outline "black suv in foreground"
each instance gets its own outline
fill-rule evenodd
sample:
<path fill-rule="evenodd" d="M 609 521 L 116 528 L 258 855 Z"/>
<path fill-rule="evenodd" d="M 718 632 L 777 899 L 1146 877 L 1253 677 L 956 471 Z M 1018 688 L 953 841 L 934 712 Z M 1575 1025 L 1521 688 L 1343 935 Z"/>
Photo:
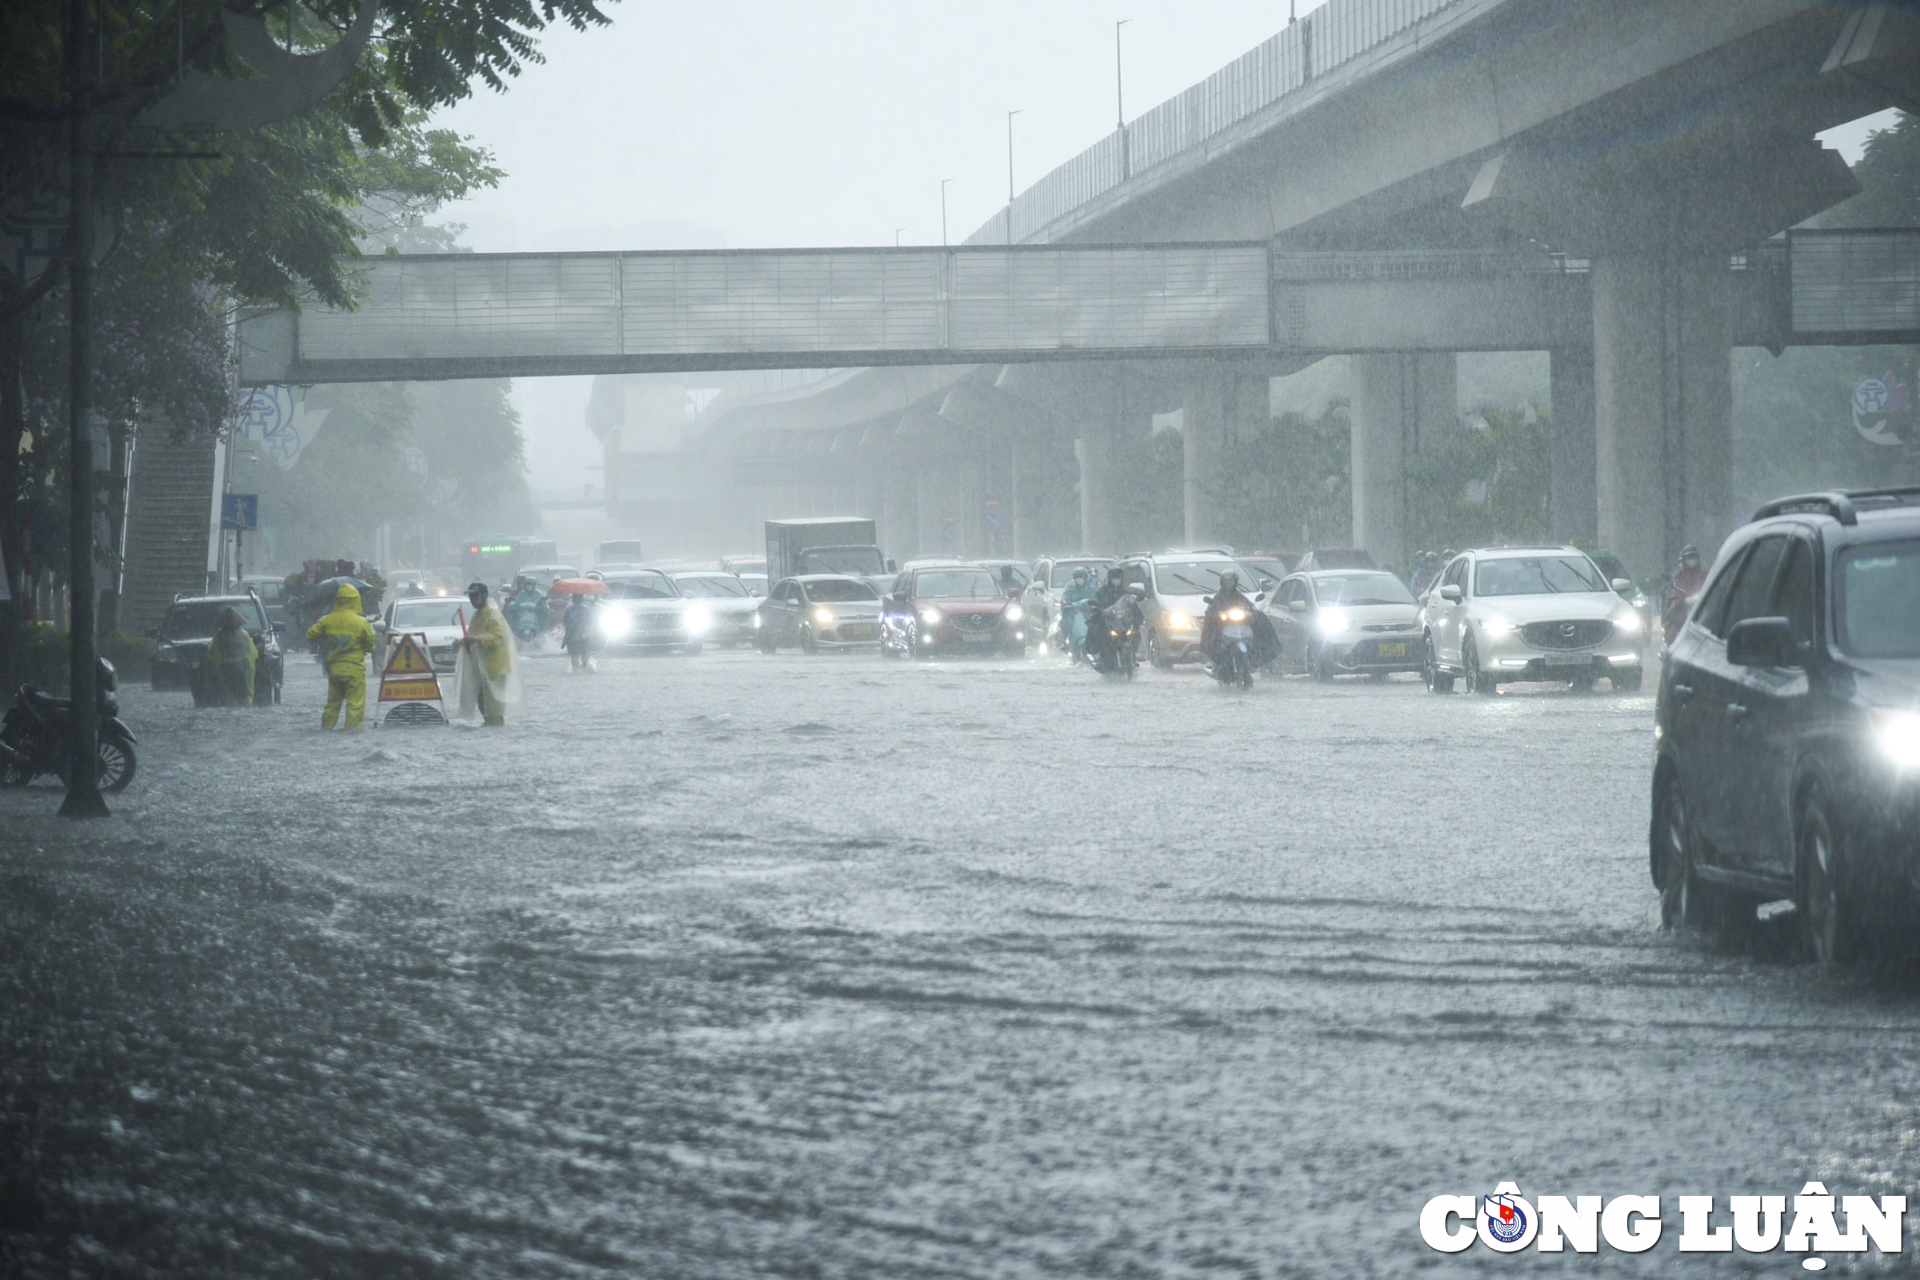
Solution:
<path fill-rule="evenodd" d="M 1920 487 L 1800 495 L 1767 503 L 1723 545 L 1692 615 L 1671 648 L 1658 694 L 1650 857 L 1664 922 L 1673 928 L 1701 922 L 1719 905 L 1734 900 L 1791 900 L 1809 957 L 1828 963 L 1902 939 L 1920 901 Z"/>

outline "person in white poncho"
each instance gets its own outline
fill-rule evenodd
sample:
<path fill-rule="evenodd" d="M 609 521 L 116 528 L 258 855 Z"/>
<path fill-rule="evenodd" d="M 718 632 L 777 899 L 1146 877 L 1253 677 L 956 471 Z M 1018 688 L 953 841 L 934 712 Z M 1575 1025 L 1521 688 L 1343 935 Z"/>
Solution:
<path fill-rule="evenodd" d="M 461 645 L 457 673 L 459 713 L 468 719 L 477 711 L 486 726 L 503 726 L 507 710 L 519 711 L 522 699 L 514 642 L 500 609 L 490 601 L 486 584 L 476 581 L 466 591 L 474 612 Z"/>

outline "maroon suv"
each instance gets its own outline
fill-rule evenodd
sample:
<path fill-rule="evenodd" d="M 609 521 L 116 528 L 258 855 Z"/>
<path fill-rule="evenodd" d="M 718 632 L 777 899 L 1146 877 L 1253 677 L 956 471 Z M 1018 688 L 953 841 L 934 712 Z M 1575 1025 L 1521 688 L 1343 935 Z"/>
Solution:
<path fill-rule="evenodd" d="M 1009 598 L 993 573 L 981 565 L 955 564 L 911 568 L 900 573 L 882 604 L 882 656 L 924 656 L 944 652 L 996 652 L 1018 657 L 1026 648 L 1024 611 L 1017 601 Z"/>

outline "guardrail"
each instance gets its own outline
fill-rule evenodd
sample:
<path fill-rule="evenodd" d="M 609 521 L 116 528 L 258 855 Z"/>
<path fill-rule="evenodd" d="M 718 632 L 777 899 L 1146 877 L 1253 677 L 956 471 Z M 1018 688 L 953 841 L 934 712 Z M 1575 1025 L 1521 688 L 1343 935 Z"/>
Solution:
<path fill-rule="evenodd" d="M 1180 94 L 1155 107 L 1047 174 L 967 238 L 966 244 L 1020 243 L 1128 180 L 1197 149 L 1232 128 L 1304 91 L 1365 73 L 1362 56 L 1413 33 L 1416 42 L 1426 33 L 1415 30 L 1444 17 L 1448 27 L 1504 0 L 1333 0 Z"/>

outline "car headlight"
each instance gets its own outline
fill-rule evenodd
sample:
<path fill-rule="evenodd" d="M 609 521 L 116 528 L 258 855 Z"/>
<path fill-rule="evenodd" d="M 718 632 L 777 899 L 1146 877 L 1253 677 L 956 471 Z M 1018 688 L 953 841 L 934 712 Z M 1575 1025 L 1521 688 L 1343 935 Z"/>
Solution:
<path fill-rule="evenodd" d="M 689 633 L 695 635 L 703 634 L 710 628 L 712 621 L 711 616 L 704 607 L 697 605 L 688 606 L 683 615 L 683 621 Z"/>
<path fill-rule="evenodd" d="M 1006 621 L 1017 623 L 1024 619 L 1024 609 L 1017 602 L 1009 605 L 1005 613 Z"/>
<path fill-rule="evenodd" d="M 1616 630 L 1625 634 L 1633 634 L 1639 632 L 1642 626 L 1642 621 L 1638 614 L 1630 613 L 1613 620 Z"/>
<path fill-rule="evenodd" d="M 926 607 L 919 611 L 919 619 L 924 625 L 934 626 L 940 623 L 944 618 L 944 614 L 936 608 Z"/>
<path fill-rule="evenodd" d="M 1176 610 L 1169 610 L 1164 617 L 1170 629 L 1177 630 L 1188 630 L 1194 627 L 1194 619 L 1192 615 Z"/>
<path fill-rule="evenodd" d="M 1335 607 L 1320 609 L 1317 620 L 1318 629 L 1324 634 L 1332 635 L 1347 631 L 1351 626 L 1351 617 L 1345 610 Z"/>
<path fill-rule="evenodd" d="M 1648 608 L 1649 600 L 1644 594 L 1636 592 L 1630 602 L 1633 608 L 1637 610 Z"/>
<path fill-rule="evenodd" d="M 625 636 L 632 628 L 632 620 L 624 611 L 616 609 L 603 609 L 598 612 L 596 621 L 598 628 L 602 635 L 610 639 L 618 639 Z"/>
<path fill-rule="evenodd" d="M 837 620 L 836 616 L 832 610 L 824 606 L 819 606 L 814 609 L 812 616 L 815 623 L 824 626 L 833 626 Z"/>
<path fill-rule="evenodd" d="M 1906 710 L 1876 709 L 1869 713 L 1875 739 L 1881 751 L 1892 763 L 1902 768 L 1920 767 L 1920 713 Z"/>
<path fill-rule="evenodd" d="M 1479 628 L 1484 634 L 1490 637 L 1497 637 L 1509 635 L 1517 630 L 1517 624 L 1503 617 L 1489 615 L 1480 621 Z"/>

